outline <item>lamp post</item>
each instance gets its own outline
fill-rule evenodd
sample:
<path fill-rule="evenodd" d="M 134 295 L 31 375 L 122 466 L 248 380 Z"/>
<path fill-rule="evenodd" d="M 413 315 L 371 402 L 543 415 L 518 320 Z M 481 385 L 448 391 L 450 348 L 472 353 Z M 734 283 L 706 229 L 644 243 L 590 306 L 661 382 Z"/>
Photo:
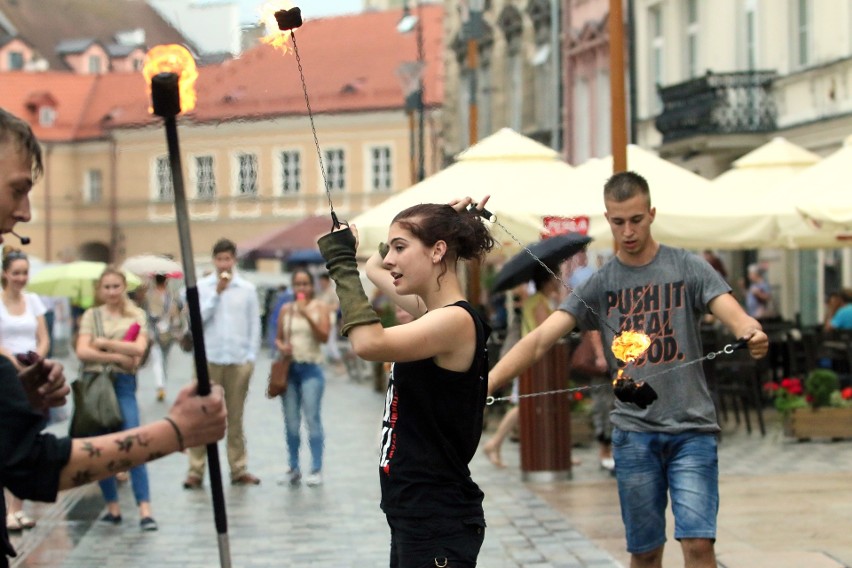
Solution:
<path fill-rule="evenodd" d="M 403 1 L 403 15 L 396 29 L 401 33 L 415 32 L 417 55 L 417 89 L 415 93 L 406 97 L 406 109 L 412 113 L 412 107 L 416 108 L 418 120 L 418 139 L 417 168 L 416 181 L 422 181 L 425 177 L 425 121 L 424 82 L 425 62 L 422 13 L 422 3 L 418 0 L 416 4 L 417 15 L 412 14 L 407 0 Z M 413 118 L 410 114 L 410 119 L 412 154 L 414 153 Z"/>

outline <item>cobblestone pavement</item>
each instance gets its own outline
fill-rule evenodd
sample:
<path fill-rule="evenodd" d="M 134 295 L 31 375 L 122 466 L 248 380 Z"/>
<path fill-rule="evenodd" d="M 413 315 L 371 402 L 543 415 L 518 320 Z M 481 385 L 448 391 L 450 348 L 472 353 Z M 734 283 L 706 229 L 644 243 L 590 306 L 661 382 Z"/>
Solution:
<path fill-rule="evenodd" d="M 281 403 L 264 399 L 263 390 L 269 359 L 258 362 L 247 404 L 246 421 L 250 470 L 263 480 L 259 487 L 225 486 L 232 565 L 236 567 L 304 566 L 333 568 L 387 566 L 388 529 L 378 505 L 377 455 L 380 414 L 385 397 L 367 384 L 350 381 L 342 372 L 329 367 L 323 413 L 327 444 L 323 486 L 293 488 L 276 483 L 286 469 Z M 718 547 L 720 566 L 727 568 L 834 568 L 852 564 L 852 544 L 845 531 L 852 520 L 852 454 L 849 443 L 790 443 L 773 426 L 766 437 L 726 428 L 720 448 L 722 506 Z M 488 526 L 479 564 L 484 568 L 606 568 L 628 566 L 614 480 L 598 467 L 595 447 L 574 448 L 574 456 L 582 462 L 574 468 L 572 481 L 528 485 L 519 479 L 517 445 L 507 442 L 504 452 L 507 469 L 495 469 L 480 452 L 472 464 L 472 475 L 486 493 L 485 509 Z M 39 526 L 15 540 L 21 554 L 12 566 L 43 567 L 216 567 L 219 559 L 208 481 L 204 491 L 186 491 L 180 487 L 186 472 L 186 456 L 174 455 L 149 465 L 153 511 L 161 529 L 155 533 L 141 533 L 129 484 L 120 490 L 124 524 L 114 528 L 95 521 L 105 506 L 96 485 L 65 492 L 56 504 L 26 504 L 39 520 Z M 151 371 L 142 369 L 138 396 L 145 421 L 165 415 L 167 404 L 156 402 Z M 174 351 L 170 361 L 171 395 L 190 374 L 191 358 Z M 683 566 L 677 543 L 667 546 L 664 567 Z M 223 444 L 219 444 L 224 480 L 229 479 Z M 68 426 L 59 422 L 51 428 L 60 433 Z M 71 376 L 77 364 L 68 361 Z"/>

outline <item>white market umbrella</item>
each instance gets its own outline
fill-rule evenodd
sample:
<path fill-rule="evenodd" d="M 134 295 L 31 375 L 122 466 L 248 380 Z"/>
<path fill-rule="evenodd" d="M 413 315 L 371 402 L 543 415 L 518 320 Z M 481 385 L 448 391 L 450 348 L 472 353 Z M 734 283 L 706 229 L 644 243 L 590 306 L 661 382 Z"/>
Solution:
<path fill-rule="evenodd" d="M 797 210 L 806 220 L 806 229 L 794 224 L 782 228 L 787 239 L 801 246 L 809 246 L 812 242 L 821 239 L 825 241 L 820 245 L 811 245 L 829 247 L 848 246 L 848 240 L 852 233 L 852 188 L 849 174 L 852 161 L 852 135 L 845 139 L 843 146 L 818 164 L 792 179 L 786 185 L 797 195 L 794 204 Z"/>
<path fill-rule="evenodd" d="M 556 208 L 559 200 L 569 190 L 573 167 L 563 161 L 557 152 L 508 128 L 504 128 L 459 154 L 456 163 L 388 199 L 352 220 L 359 230 L 360 249 L 363 255 L 371 254 L 379 244 L 387 239 L 388 228 L 394 216 L 405 208 L 422 203 L 448 203 L 451 199 L 470 196 L 477 200 L 487 193 L 491 195 L 487 208 L 523 243 L 539 240 L 542 219 L 527 214 L 515 215 L 531 200 L 541 201 L 538 210 L 546 211 L 549 205 Z M 496 240 L 511 249 L 516 248 L 512 237 L 495 225 L 491 230 Z"/>
<path fill-rule="evenodd" d="M 144 254 L 130 257 L 125 260 L 121 267 L 125 271 L 131 272 L 137 275 L 144 277 L 155 274 L 177 275 L 182 274 L 182 268 L 181 264 L 170 258 L 160 255 Z"/>

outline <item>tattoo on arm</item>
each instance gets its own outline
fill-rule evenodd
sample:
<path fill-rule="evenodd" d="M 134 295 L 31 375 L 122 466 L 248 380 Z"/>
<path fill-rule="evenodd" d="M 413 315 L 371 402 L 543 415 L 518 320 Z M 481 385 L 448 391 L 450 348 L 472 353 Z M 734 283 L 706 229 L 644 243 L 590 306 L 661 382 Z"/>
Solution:
<path fill-rule="evenodd" d="M 87 470 L 81 470 L 74 475 L 72 479 L 74 486 L 79 486 L 87 484 L 92 482 L 94 478 L 93 474 Z"/>
<path fill-rule="evenodd" d="M 101 457 L 101 449 L 95 446 L 90 441 L 84 442 L 82 447 L 83 451 L 87 452 L 90 458 Z"/>
<path fill-rule="evenodd" d="M 136 436 L 128 436 L 122 439 L 115 440 L 115 442 L 119 447 L 119 451 L 127 452 L 128 453 L 131 451 L 135 437 Z"/>
<path fill-rule="evenodd" d="M 165 456 L 166 454 L 162 452 L 156 451 L 158 452 L 153 452 L 149 454 L 147 460 L 145 461 L 152 461 L 160 458 Z"/>
<path fill-rule="evenodd" d="M 132 462 L 127 459 L 122 459 L 118 460 L 111 460 L 107 465 L 107 470 L 114 473 L 130 469 L 132 466 Z"/>

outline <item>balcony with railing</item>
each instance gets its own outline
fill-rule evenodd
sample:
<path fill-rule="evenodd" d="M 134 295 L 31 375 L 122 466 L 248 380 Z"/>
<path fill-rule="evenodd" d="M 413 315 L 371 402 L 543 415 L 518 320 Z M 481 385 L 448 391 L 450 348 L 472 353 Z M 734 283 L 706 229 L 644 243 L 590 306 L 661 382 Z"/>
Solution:
<path fill-rule="evenodd" d="M 708 71 L 707 75 L 677 84 L 657 88 L 663 104 L 663 110 L 655 120 L 655 126 L 662 135 L 664 144 L 696 136 L 727 134 L 754 134 L 771 132 L 776 129 L 776 107 L 772 94 L 772 85 L 776 75 L 774 71 L 752 71 L 716 74 Z"/>

